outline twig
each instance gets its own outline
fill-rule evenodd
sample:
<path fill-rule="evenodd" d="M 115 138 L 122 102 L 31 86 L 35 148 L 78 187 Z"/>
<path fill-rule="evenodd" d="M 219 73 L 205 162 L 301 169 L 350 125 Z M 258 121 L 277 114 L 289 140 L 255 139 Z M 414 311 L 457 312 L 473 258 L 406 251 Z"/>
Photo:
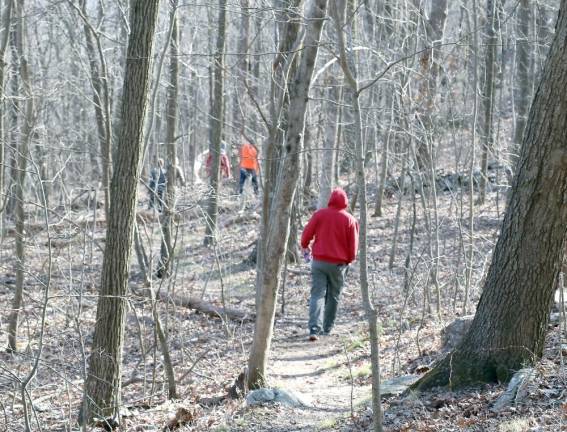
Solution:
<path fill-rule="evenodd" d="M 354 379 L 352 371 L 352 365 L 349 354 L 348 353 L 347 347 L 345 342 L 343 342 L 343 348 L 347 362 L 348 372 L 349 370 L 350 388 L 350 403 L 351 419 L 355 419 L 354 410 Z"/>
<path fill-rule="evenodd" d="M 204 351 L 193 363 L 189 369 L 190 370 L 186 371 L 183 375 L 182 374 L 178 381 L 181 382 L 191 373 L 198 363 L 201 360 L 208 355 L 208 351 Z M 205 377 L 208 378 L 210 377 Z"/>

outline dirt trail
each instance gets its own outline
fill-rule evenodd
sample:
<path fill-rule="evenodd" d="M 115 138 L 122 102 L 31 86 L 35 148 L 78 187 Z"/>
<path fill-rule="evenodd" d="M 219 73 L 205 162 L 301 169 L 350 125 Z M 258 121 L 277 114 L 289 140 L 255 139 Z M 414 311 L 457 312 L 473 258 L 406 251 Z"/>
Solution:
<path fill-rule="evenodd" d="M 242 427 L 230 430 L 257 430 L 277 432 L 290 431 L 305 431 L 338 430 L 337 420 L 351 414 L 351 397 L 355 407 L 370 396 L 370 386 L 359 382 L 352 386 L 349 371 L 349 362 L 353 373 L 357 372 L 358 355 L 352 352 L 353 340 L 356 340 L 356 326 L 347 320 L 343 311 L 333 334 L 329 336 L 322 336 L 315 342 L 309 341 L 305 327 L 307 317 L 289 316 L 277 323 L 268 370 L 272 387 L 281 388 L 292 392 L 308 405 L 303 408 L 292 408 L 270 405 L 258 408 L 248 409 L 244 415 Z"/>

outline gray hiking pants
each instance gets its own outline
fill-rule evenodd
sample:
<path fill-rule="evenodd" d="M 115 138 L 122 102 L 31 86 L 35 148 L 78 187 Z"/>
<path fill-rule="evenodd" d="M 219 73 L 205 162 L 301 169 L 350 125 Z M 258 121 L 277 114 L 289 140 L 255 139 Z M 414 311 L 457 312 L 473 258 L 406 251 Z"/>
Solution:
<path fill-rule="evenodd" d="M 312 283 L 309 311 L 309 330 L 311 334 L 317 334 L 323 332 L 330 332 L 334 324 L 336 316 L 340 294 L 342 290 L 344 282 L 345 272 L 347 268 L 347 264 L 334 264 L 322 261 L 313 260 L 311 265 Z"/>

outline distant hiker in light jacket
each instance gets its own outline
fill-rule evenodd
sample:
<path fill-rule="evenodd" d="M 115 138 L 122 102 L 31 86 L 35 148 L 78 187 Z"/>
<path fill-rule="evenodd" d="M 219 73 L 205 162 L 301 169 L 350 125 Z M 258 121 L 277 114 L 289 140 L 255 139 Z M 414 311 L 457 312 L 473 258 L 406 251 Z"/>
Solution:
<path fill-rule="evenodd" d="M 301 246 L 306 254 L 309 250 L 309 246 L 312 241 L 311 252 L 313 259 L 311 264 L 312 284 L 309 311 L 309 339 L 313 341 L 317 340 L 319 334 L 329 334 L 333 327 L 335 320 L 341 291 L 343 287 L 346 270 L 349 264 L 355 260 L 358 247 L 359 227 L 358 221 L 346 210 L 348 206 L 348 198 L 343 189 L 337 188 L 332 191 L 327 208 L 321 209 L 315 212 L 304 229 L 301 239 Z"/>
<path fill-rule="evenodd" d="M 221 147 L 220 160 L 220 168 L 221 178 L 228 179 L 231 177 L 231 169 L 230 160 L 226 153 L 226 147 L 223 143 Z M 209 152 L 206 162 L 206 170 L 207 176 L 211 177 L 212 165 L 212 154 L 213 153 Z"/>

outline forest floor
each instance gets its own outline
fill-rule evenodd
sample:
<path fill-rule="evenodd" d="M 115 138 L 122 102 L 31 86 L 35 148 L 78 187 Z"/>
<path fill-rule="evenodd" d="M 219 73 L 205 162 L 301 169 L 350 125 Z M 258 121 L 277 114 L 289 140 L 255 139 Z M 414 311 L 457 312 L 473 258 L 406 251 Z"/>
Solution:
<path fill-rule="evenodd" d="M 218 246 L 211 248 L 203 246 L 204 225 L 201 208 L 194 192 L 182 191 L 175 276 L 164 283 L 154 279 L 154 288 L 171 300 L 156 303 L 166 332 L 177 379 L 179 399 L 169 401 L 160 348 L 156 342 L 151 302 L 145 292 L 134 255 L 124 351 L 122 431 L 158 431 L 172 429 L 183 431 L 371 431 L 371 377 L 368 336 L 358 283 L 358 263 L 352 266 L 342 297 L 334 333 L 310 343 L 306 329 L 310 281 L 308 263 L 289 264 L 283 291 L 280 295 L 268 369 L 270 386 L 295 393 L 305 404 L 299 408 L 270 403 L 252 407 L 243 399 L 226 399 L 227 389 L 245 367 L 254 328 L 253 322 L 208 315 L 174 302 L 184 296 L 254 314 L 255 267 L 247 262 L 259 231 L 258 203 L 252 200 L 244 207 L 236 197 L 224 196 L 220 206 Z M 470 238 L 466 195 L 440 194 L 438 200 L 439 242 L 426 229 L 436 215 L 424 211 L 418 196 L 414 207 L 409 196 L 404 197 L 393 264 L 389 266 L 396 223 L 397 199 L 388 199 L 381 218 L 371 218 L 368 232 L 370 289 L 380 317 L 381 380 L 424 373 L 444 354 L 440 330 L 463 313 L 466 300 L 468 314 L 473 313 L 499 229 L 504 199 L 494 191 L 485 205 L 475 207 L 473 274 L 467 300 L 464 253 Z M 28 386 L 28 410 L 32 430 L 61 431 L 80 430 L 75 421 L 81 400 L 85 361 L 92 340 L 105 230 L 89 226 L 92 210 L 67 208 L 64 219 L 50 222 L 51 252 L 48 247 L 47 232 L 39 220 L 30 220 L 24 307 L 21 324 L 18 354 L 0 353 L 0 431 L 18 432 L 25 429 L 20 383 L 29 374 L 38 352 L 38 340 L 45 287 L 50 286 L 42 356 L 37 373 Z M 523 399 L 496 413 L 491 407 L 507 385 L 491 385 L 454 392 L 444 389 L 423 394 L 391 395 L 383 398 L 385 431 L 567 431 L 567 373 L 565 366 L 567 344 L 558 322 L 550 324 L 546 353 Z M 7 225 L 1 243 L 0 317 L 7 317 L 14 289 L 14 237 Z M 140 204 L 142 240 L 153 264 L 159 252 L 159 228 L 156 215 Z M 6 321 L 1 322 L 0 346 L 6 346 Z M 438 290 L 430 276 L 433 265 L 438 265 Z M 406 266 L 412 230 L 415 234 L 410 261 Z M 300 212 L 304 224 L 312 211 L 307 208 Z M 439 249 L 438 260 L 432 259 L 431 247 Z"/>

